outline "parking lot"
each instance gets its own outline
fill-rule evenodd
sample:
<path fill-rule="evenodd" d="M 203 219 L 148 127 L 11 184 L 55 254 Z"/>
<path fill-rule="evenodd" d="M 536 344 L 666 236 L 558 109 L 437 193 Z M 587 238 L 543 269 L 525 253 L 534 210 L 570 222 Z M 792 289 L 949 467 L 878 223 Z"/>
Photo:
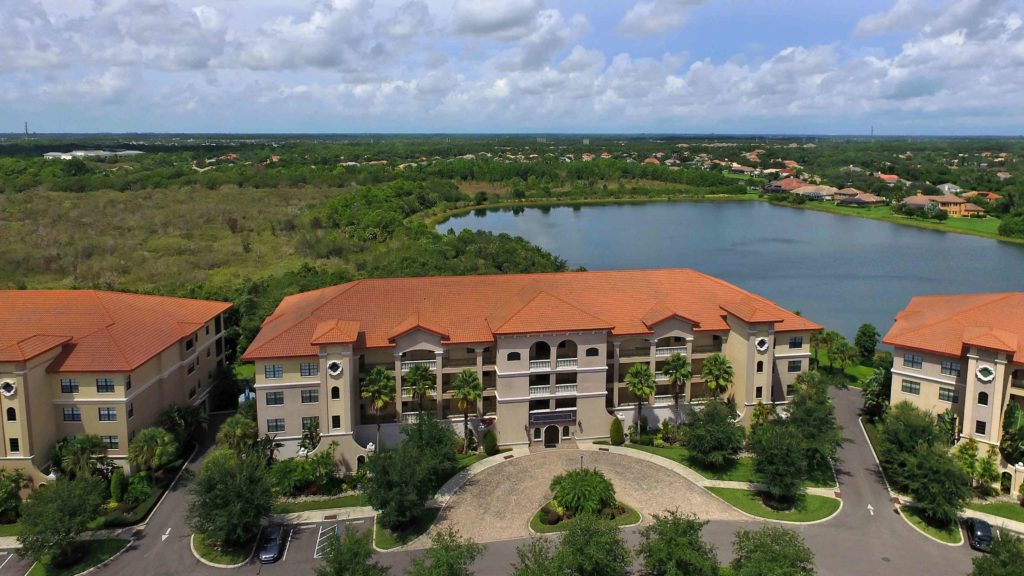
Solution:
<path fill-rule="evenodd" d="M 255 558 L 240 571 L 244 573 L 252 573 L 264 576 L 293 576 L 297 574 L 310 574 L 315 566 L 319 565 L 327 543 L 334 534 L 342 535 L 347 530 L 370 530 L 373 526 L 373 517 L 333 521 L 329 520 L 320 523 L 289 526 L 285 538 L 285 546 L 280 560 L 272 564 L 259 564 Z M 7 576 L 4 572 L 0 571 L 0 576 Z"/>
<path fill-rule="evenodd" d="M 29 559 L 23 559 L 17 556 L 13 550 L 0 550 L 0 576 L 24 576 L 33 564 L 33 561 Z"/>

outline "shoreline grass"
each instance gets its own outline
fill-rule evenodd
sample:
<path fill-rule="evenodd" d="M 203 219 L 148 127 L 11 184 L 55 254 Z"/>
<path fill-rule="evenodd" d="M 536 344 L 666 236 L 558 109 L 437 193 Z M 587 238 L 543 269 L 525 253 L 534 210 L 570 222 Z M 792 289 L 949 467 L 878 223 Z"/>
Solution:
<path fill-rule="evenodd" d="M 273 504 L 272 509 L 272 514 L 286 514 L 303 512 L 315 510 L 322 510 L 340 508 L 370 506 L 366 495 L 361 494 L 352 494 L 323 499 L 296 501 L 286 501 Z"/>
<path fill-rule="evenodd" d="M 791 511 L 776 511 L 763 504 L 760 494 L 754 491 L 741 489 L 713 487 L 707 489 L 732 506 L 748 514 L 765 519 L 804 523 L 822 520 L 831 516 L 841 507 L 841 500 L 828 497 L 808 494 L 803 497 L 803 501 Z"/>
<path fill-rule="evenodd" d="M 256 539 L 252 542 L 240 546 L 219 548 L 214 547 L 206 538 L 203 534 L 196 533 L 192 537 L 192 543 L 196 552 L 202 559 L 216 564 L 227 565 L 235 565 L 246 561 L 252 554 L 256 544 Z"/>
<path fill-rule="evenodd" d="M 83 558 L 71 566 L 61 568 L 57 568 L 47 565 L 47 561 L 36 562 L 27 573 L 26 576 L 72 576 L 83 572 L 109 559 L 129 545 L 130 541 L 125 539 L 99 539 L 82 541 L 88 544 L 89 550 Z"/>
<path fill-rule="evenodd" d="M 543 507 L 531 517 L 529 526 L 536 534 L 546 534 L 563 532 L 568 529 L 571 520 L 559 522 L 558 524 L 552 525 L 544 524 L 541 520 Z M 617 527 L 631 526 L 640 522 L 642 518 L 640 513 L 631 507 L 620 501 L 617 503 L 625 508 L 624 512 L 613 520 L 613 524 Z"/>
<path fill-rule="evenodd" d="M 380 550 L 390 550 L 408 544 L 425 533 L 433 524 L 440 512 L 440 508 L 425 508 L 411 525 L 396 533 L 380 524 L 379 515 L 375 519 L 374 545 Z"/>
<path fill-rule="evenodd" d="M 947 527 L 943 528 L 935 527 L 929 524 L 915 512 L 912 506 L 905 506 L 900 508 L 902 514 L 916 529 L 926 534 L 943 542 L 951 544 L 961 544 L 963 541 L 962 533 L 958 523 L 954 523 Z"/>

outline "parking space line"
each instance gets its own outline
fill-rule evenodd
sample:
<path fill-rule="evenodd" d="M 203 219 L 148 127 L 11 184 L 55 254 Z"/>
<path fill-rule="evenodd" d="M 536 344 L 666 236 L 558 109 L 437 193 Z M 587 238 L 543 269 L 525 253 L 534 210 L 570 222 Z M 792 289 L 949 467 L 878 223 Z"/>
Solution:
<path fill-rule="evenodd" d="M 290 542 L 295 531 L 298 530 L 298 525 L 288 530 L 288 535 L 282 557 L 282 561 L 286 560 Z"/>
<path fill-rule="evenodd" d="M 314 558 L 321 558 L 322 547 L 324 546 L 328 538 L 332 537 L 338 533 L 338 525 L 334 524 L 326 527 L 321 527 L 319 530 L 316 544 L 314 550 Z"/>
<path fill-rule="evenodd" d="M 14 555 L 13 553 L 7 553 L 7 558 L 2 562 L 4 563 L 0 563 L 0 569 L 2 569 L 6 564 Z"/>

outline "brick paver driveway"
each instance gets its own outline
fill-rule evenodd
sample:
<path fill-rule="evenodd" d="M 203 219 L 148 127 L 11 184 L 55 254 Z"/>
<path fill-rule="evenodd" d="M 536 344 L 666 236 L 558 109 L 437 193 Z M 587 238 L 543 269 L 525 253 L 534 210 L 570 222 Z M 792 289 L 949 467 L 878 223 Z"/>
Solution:
<path fill-rule="evenodd" d="M 628 456 L 603 452 L 556 449 L 512 459 L 487 469 L 472 477 L 451 498 L 436 527 L 452 526 L 462 534 L 482 542 L 529 536 L 529 521 L 533 514 L 552 497 L 548 487 L 554 475 L 580 466 L 580 456 L 584 455 L 584 467 L 600 469 L 613 482 L 618 499 L 642 512 L 646 523 L 652 513 L 662 513 L 676 508 L 680 513 L 693 513 L 707 520 L 743 520 L 747 518 L 678 474 L 654 464 Z"/>

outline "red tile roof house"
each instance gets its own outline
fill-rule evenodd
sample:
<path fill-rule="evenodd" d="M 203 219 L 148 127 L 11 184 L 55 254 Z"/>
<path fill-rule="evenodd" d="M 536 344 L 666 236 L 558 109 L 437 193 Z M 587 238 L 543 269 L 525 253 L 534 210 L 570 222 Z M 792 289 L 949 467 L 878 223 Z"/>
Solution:
<path fill-rule="evenodd" d="M 24 290 L 0 292 L 0 380 L 0 408 L 4 413 L 0 466 L 25 470 L 36 484 L 47 481 L 50 457 L 58 440 L 84 434 L 99 435 L 108 445 L 107 455 L 126 468 L 127 447 L 137 431 L 155 424 L 161 411 L 171 405 L 205 405 L 216 366 L 224 361 L 224 314 L 230 303 L 88 290 Z"/>
<path fill-rule="evenodd" d="M 907 401 L 934 414 L 950 410 L 957 416 L 957 431 L 964 438 L 972 438 L 981 444 L 981 453 L 987 453 L 987 446 L 996 446 L 1000 442 L 1003 419 L 1010 402 L 1024 407 L 1024 292 L 1010 293 L 972 294 L 937 296 L 917 296 L 896 316 L 895 323 L 883 339 L 884 343 L 893 346 L 895 355 L 891 393 L 892 403 Z M 1012 493 L 1016 494 L 1024 479 L 1024 464 L 1001 460 L 1001 471 L 1012 484 Z"/>
<path fill-rule="evenodd" d="M 974 191 L 963 194 L 961 197 L 965 199 L 972 199 L 978 197 L 988 201 L 995 201 L 999 200 L 1003 198 L 1003 196 L 992 192 L 987 192 Z"/>
<path fill-rule="evenodd" d="M 900 180 L 899 175 L 879 173 L 877 176 L 887 184 L 891 186 L 899 182 Z"/>
<path fill-rule="evenodd" d="M 452 395 L 452 382 L 461 371 L 472 370 L 484 383 L 483 397 L 470 409 L 474 434 L 493 429 L 501 446 L 538 446 L 607 438 L 612 417 L 631 423 L 636 415 L 636 400 L 624 387 L 625 372 L 636 363 L 650 367 L 658 385 L 643 411 L 652 426 L 675 416 L 670 387 L 660 372 L 672 353 L 688 355 L 696 375 L 709 354 L 720 352 L 730 359 L 736 376 L 730 389 L 745 420 L 759 402 L 786 402 L 796 376 L 809 367 L 811 334 L 821 327 L 767 300 L 718 279 L 687 269 L 535 274 L 362 280 L 287 297 L 266 321 L 242 359 L 255 363 L 259 432 L 273 434 L 283 443 L 282 456 L 296 455 L 304 423 L 319 423 L 323 443 L 339 442 L 336 456 L 350 472 L 376 441 L 375 417 L 358 391 L 370 370 L 381 366 L 394 373 L 396 402 L 384 410 L 381 443 L 387 446 L 398 444 L 400 423 L 418 416 L 420 402 L 403 383 L 403 376 L 413 365 L 426 365 L 433 374 L 434 388 L 423 409 L 453 422 L 459 434 L 462 413 Z M 699 405 L 711 396 L 699 375 L 687 386 L 681 403 Z"/>
<path fill-rule="evenodd" d="M 952 217 L 959 217 L 965 215 L 964 208 L 968 201 L 960 197 L 952 195 L 933 196 L 929 196 L 919 193 L 903 199 L 903 204 L 909 207 L 924 209 L 930 204 L 935 203 Z"/>
<path fill-rule="evenodd" d="M 791 192 L 797 189 L 808 185 L 808 183 L 796 178 L 785 178 L 770 182 L 764 187 L 765 192 L 770 193 Z"/>

